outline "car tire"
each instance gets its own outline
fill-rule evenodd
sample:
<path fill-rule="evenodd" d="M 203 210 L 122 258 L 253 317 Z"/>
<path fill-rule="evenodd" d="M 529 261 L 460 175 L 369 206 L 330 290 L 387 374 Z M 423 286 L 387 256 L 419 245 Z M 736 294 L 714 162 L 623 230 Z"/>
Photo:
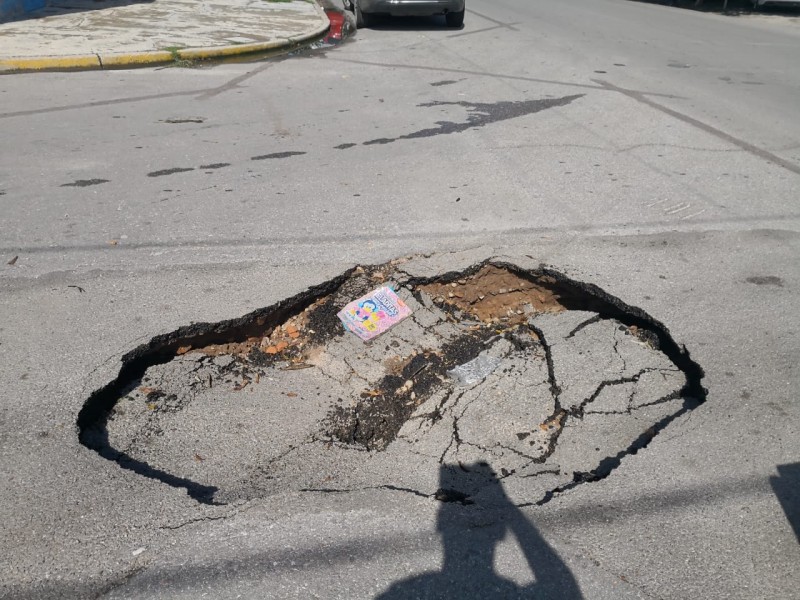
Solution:
<path fill-rule="evenodd" d="M 359 29 L 364 28 L 369 26 L 370 20 L 370 16 L 362 12 L 358 0 L 351 0 L 352 10 L 355 16 L 356 20 L 356 28 Z"/>
<path fill-rule="evenodd" d="M 464 16 L 464 10 L 456 12 L 449 12 L 445 14 L 447 26 L 455 28 L 463 26 Z"/>

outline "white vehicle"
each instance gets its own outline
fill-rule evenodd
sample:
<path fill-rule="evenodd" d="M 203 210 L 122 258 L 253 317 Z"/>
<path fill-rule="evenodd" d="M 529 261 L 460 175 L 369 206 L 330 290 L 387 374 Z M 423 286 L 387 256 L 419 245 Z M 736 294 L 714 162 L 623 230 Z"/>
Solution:
<path fill-rule="evenodd" d="M 448 27 L 461 27 L 463 24 L 465 8 L 465 0 L 350 0 L 350 7 L 356 17 L 357 28 L 367 26 L 372 15 L 380 14 L 394 16 L 421 16 L 444 15 Z"/>

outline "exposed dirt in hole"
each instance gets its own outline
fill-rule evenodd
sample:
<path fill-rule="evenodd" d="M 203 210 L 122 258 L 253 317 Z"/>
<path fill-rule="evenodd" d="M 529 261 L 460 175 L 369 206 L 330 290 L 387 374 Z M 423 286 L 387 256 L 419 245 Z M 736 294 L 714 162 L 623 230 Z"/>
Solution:
<path fill-rule="evenodd" d="M 475 273 L 449 282 L 434 282 L 419 286 L 419 290 L 431 296 L 435 302 L 458 308 L 474 316 L 485 323 L 501 323 L 511 325 L 523 324 L 535 313 L 556 313 L 567 309 L 560 301 L 561 292 L 556 289 L 557 283 L 555 279 L 545 276 L 537 278 L 535 282 L 502 268 L 488 264 Z"/>
<path fill-rule="evenodd" d="M 78 419 L 81 442 L 125 468 L 185 490 L 200 502 L 226 502 L 291 489 L 314 489 L 317 481 L 347 486 L 370 485 L 361 456 L 381 456 L 405 469 L 421 456 L 435 465 L 490 461 L 504 477 L 529 481 L 545 472 L 538 497 L 607 475 L 626 452 L 637 450 L 690 405 L 679 398 L 703 399 L 702 372 L 659 322 L 590 285 L 574 282 L 551 270 L 527 271 L 504 264 L 481 264 L 458 274 L 415 280 L 399 270 L 397 263 L 360 268 L 281 303 L 229 322 L 194 325 L 160 337 L 126 355 L 119 377 L 89 397 Z M 346 331 L 335 314 L 346 304 L 382 285 L 391 285 L 412 309 L 412 316 L 367 344 Z M 587 430 L 593 452 L 575 455 L 576 434 L 585 420 L 605 420 Z M 491 366 L 476 379 L 464 382 L 450 371 L 478 360 Z M 415 487 L 413 470 L 396 476 Z M 595 448 L 608 458 L 597 462 Z"/>
<path fill-rule="evenodd" d="M 263 335 L 250 337 L 243 341 L 218 344 L 211 344 L 194 348 L 190 345 L 180 347 L 177 351 L 178 355 L 195 352 L 210 356 L 219 356 L 230 355 L 238 357 L 251 356 L 251 361 L 263 367 L 282 359 L 297 363 L 304 362 L 307 348 L 322 342 L 309 325 L 309 315 L 314 314 L 329 299 L 325 298 L 313 303 L 299 314 L 290 317 L 282 324 L 273 328 L 265 328 Z"/>
<path fill-rule="evenodd" d="M 660 344 L 658 336 L 651 330 L 640 327 L 636 325 L 632 325 L 630 326 L 621 326 L 626 331 L 644 343 L 648 344 L 652 348 L 656 350 L 660 349 Z"/>

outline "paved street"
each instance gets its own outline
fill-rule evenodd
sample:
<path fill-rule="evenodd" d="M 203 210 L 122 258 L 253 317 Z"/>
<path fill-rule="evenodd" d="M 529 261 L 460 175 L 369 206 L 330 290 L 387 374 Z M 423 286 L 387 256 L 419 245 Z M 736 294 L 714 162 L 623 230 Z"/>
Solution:
<path fill-rule="evenodd" d="M 442 18 L 382 20 L 340 45 L 259 62 L 187 63 L 152 69 L 0 75 L 0 124 L 6 144 L 0 162 L 0 444 L 1 598 L 399 598 L 422 594 L 491 597 L 482 585 L 510 598 L 790 599 L 800 584 L 798 340 L 800 198 L 800 24 L 779 16 L 724 16 L 623 0 L 469 0 L 464 29 L 447 29 Z M 394 282 L 416 315 L 369 345 L 342 331 L 333 309 L 383 281 Z M 476 312 L 480 296 L 512 298 L 517 283 L 470 288 L 487 258 L 530 283 L 542 306 L 514 299 L 511 323 Z M 379 435 L 359 437 L 359 419 L 387 396 L 390 382 L 408 410 Z M 500 367 L 460 394 L 446 370 L 483 349 Z M 284 336 L 292 349 L 295 322 L 301 333 L 297 353 L 242 364 L 230 342 L 255 344 L 270 356 Z M 456 327 L 469 331 L 465 356 L 451 353 Z M 509 421 L 528 423 L 531 430 L 510 429 Z"/>
<path fill-rule="evenodd" d="M 282 0 L 276 3 L 257 0 L 218 0 L 200 3 L 177 0 L 150 0 L 145 2 L 106 0 L 53 0 L 28 18 L 0 19 L 0 71 L 25 71 L 79 69 L 108 69 L 146 65 L 155 65 L 202 59 L 237 56 L 246 53 L 261 53 L 261 57 L 317 40 L 331 25 L 322 8 L 331 5 L 324 0 L 319 3 L 302 0 Z"/>

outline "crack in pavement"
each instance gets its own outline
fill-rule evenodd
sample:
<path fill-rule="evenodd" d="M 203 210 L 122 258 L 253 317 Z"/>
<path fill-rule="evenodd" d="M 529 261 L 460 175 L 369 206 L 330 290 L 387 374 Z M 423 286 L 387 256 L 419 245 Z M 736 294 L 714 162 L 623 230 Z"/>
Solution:
<path fill-rule="evenodd" d="M 363 343 L 345 334 L 335 315 L 340 307 L 374 287 L 394 280 L 392 266 L 359 267 L 274 306 L 223 323 L 197 324 L 156 338 L 125 355 L 119 377 L 89 397 L 77 420 L 81 443 L 125 469 L 186 490 L 198 503 L 226 505 L 291 490 L 397 489 L 431 497 L 415 472 L 398 471 L 397 465 L 492 462 L 504 479 L 516 477 L 531 482 L 526 492 L 536 505 L 583 483 L 607 477 L 625 456 L 636 453 L 675 418 L 701 404 L 705 397 L 701 369 L 656 319 L 589 284 L 576 282 L 547 267 L 526 270 L 503 263 L 485 261 L 465 270 L 419 279 L 408 273 L 397 288 L 415 312 L 379 341 Z M 471 362 L 485 353 L 502 364 L 463 388 L 446 372 Z M 601 459 L 580 449 L 581 436 L 596 426 L 608 439 L 608 456 Z M 220 456 L 186 458 L 186 446 L 205 436 Z M 136 387 L 136 410 L 115 422 L 114 411 Z M 584 419 L 609 406 L 608 414 L 638 414 L 630 419 Z M 577 344 L 590 344 L 587 356 L 571 363 L 563 357 L 583 352 Z M 475 300 L 479 293 L 501 307 L 494 313 Z M 520 306 L 535 299 L 540 311 L 528 317 Z M 290 333 L 300 346 L 274 347 Z M 583 365 L 599 357 L 602 367 L 588 372 Z M 611 436 L 603 428 L 610 422 L 623 429 Z M 336 481 L 338 488 L 319 487 L 321 481 Z M 678 412 L 669 401 L 683 398 Z M 623 364 L 609 360 L 609 349 Z M 613 376 L 602 370 L 608 362 Z"/>
<path fill-rule="evenodd" d="M 656 372 L 660 369 L 652 368 L 646 368 L 641 370 L 633 376 L 626 377 L 622 377 L 615 379 L 602 381 L 591 395 L 585 399 L 577 406 L 565 411 L 570 416 L 578 419 L 582 419 L 585 413 L 585 407 L 595 401 L 604 389 L 608 387 L 638 382 L 642 375 L 651 372 Z"/>
<path fill-rule="evenodd" d="M 399 68 L 404 69 L 428 71 L 478 76 L 500 79 L 558 85 L 560 86 L 602 91 L 616 91 L 598 82 L 590 84 L 566 81 L 553 80 L 516 75 L 495 73 L 485 71 L 451 68 L 439 66 L 413 65 L 398 63 L 383 63 L 330 56 L 328 60 L 360 65 L 394 69 Z M 626 90 L 647 96 L 686 100 L 685 97 L 655 92 L 641 92 L 634 90 Z"/>
<path fill-rule="evenodd" d="M 580 331 L 586 327 L 590 325 L 598 322 L 602 320 L 602 317 L 598 314 L 582 322 L 572 329 L 569 333 L 565 338 L 565 340 L 571 339 Z"/>
<path fill-rule="evenodd" d="M 190 519 L 175 525 L 163 525 L 158 527 L 158 529 L 177 530 L 189 525 L 196 523 L 223 520 L 238 515 L 241 511 L 238 509 L 224 515 L 214 516 L 204 516 Z"/>
<path fill-rule="evenodd" d="M 795 174 L 800 176 L 800 166 L 775 154 L 723 131 L 711 125 L 667 107 L 646 97 L 643 93 L 622 88 L 603 80 L 596 79 L 592 81 L 611 91 L 620 93 L 640 103 L 650 107 L 733 145 L 751 154 L 776 165 Z"/>

